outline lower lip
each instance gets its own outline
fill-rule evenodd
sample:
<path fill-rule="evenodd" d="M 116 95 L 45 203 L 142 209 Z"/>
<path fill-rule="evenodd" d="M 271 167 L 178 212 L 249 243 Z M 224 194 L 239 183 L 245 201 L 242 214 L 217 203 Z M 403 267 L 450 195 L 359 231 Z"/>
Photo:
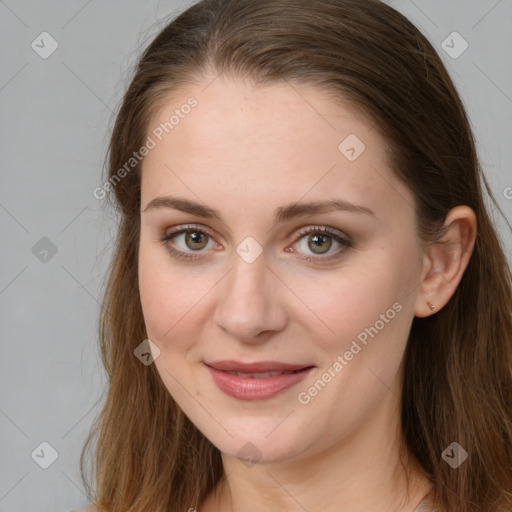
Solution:
<path fill-rule="evenodd" d="M 285 390 L 290 388 L 300 382 L 314 371 L 316 367 L 310 367 L 293 373 L 280 375 L 272 377 L 261 378 L 243 377 L 229 374 L 206 365 L 219 389 L 228 395 L 235 398 L 243 400 L 260 400 L 270 398 Z"/>

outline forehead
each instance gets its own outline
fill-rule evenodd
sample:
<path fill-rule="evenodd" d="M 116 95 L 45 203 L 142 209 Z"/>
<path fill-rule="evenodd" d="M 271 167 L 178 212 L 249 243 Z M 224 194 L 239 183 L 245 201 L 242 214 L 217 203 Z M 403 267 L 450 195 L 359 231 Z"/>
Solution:
<path fill-rule="evenodd" d="M 193 84 L 175 93 L 150 121 L 147 134 L 154 140 L 155 146 L 144 159 L 142 170 L 142 209 L 154 196 L 170 194 L 196 199 L 234 216 L 244 212 L 256 215 L 292 201 L 329 199 L 335 196 L 361 204 L 394 216 L 413 205 L 412 196 L 404 184 L 395 177 L 389 168 L 386 143 L 374 128 L 370 120 L 359 115 L 345 103 L 333 101 L 326 92 L 314 87 L 287 83 L 259 86 L 240 80 L 219 76 L 209 83 Z M 192 108 L 184 107 L 192 96 L 196 103 Z"/>

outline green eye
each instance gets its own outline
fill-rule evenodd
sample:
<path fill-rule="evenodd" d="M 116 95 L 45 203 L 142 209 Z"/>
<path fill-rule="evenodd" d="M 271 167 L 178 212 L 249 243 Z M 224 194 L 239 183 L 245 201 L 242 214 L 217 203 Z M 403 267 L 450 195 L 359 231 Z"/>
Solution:
<path fill-rule="evenodd" d="M 305 256 L 304 259 L 311 261 L 324 261 L 329 260 L 333 257 L 337 257 L 347 248 L 352 246 L 351 242 L 347 239 L 341 236 L 338 232 L 326 227 L 315 227 L 311 228 L 307 228 L 299 233 L 301 236 L 295 244 L 298 245 L 301 253 L 306 253 L 310 251 L 316 256 Z M 333 243 L 345 248 L 340 251 L 335 251 L 329 254 L 329 250 L 333 247 Z M 304 239 L 306 247 L 299 245 Z M 328 253 L 328 257 L 322 257 Z"/>
<path fill-rule="evenodd" d="M 346 238 L 336 231 L 328 227 L 310 227 L 299 232 L 299 238 L 294 245 L 298 245 L 300 254 L 305 254 L 302 258 L 308 261 L 316 261 L 320 262 L 327 261 L 340 256 L 347 248 L 352 247 L 352 243 Z M 164 234 L 160 239 L 162 243 L 171 254 L 176 257 L 182 259 L 194 260 L 202 257 L 200 253 L 205 251 L 202 250 L 208 247 L 208 241 L 215 245 L 211 235 L 203 229 L 193 226 L 181 226 L 169 233 Z M 344 249 L 335 251 L 331 254 L 329 251 L 336 243 Z M 310 251 L 309 256 L 306 254 Z M 303 242 L 306 242 L 305 247 Z"/>
<path fill-rule="evenodd" d="M 172 255 L 184 259 L 196 259 L 202 257 L 198 254 L 191 254 L 189 253 L 200 252 L 206 247 L 211 238 L 211 236 L 205 231 L 194 226 L 183 226 L 172 232 L 164 235 L 160 239 L 160 240 Z M 182 247 L 175 248 L 176 244 L 175 240 L 181 237 L 185 237 L 181 244 Z M 173 240 L 172 244 L 169 242 Z"/>

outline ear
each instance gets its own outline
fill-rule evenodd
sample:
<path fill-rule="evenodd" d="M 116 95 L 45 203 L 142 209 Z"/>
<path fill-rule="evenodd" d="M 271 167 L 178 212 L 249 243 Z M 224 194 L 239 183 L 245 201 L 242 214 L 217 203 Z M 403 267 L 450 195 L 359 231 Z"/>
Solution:
<path fill-rule="evenodd" d="M 447 304 L 458 286 L 472 254 L 476 238 L 477 223 L 474 211 L 469 206 L 461 205 L 450 210 L 446 217 L 444 225 L 445 233 L 439 241 L 427 244 L 423 257 L 422 280 L 416 300 L 414 311 L 416 317 L 426 317 L 438 311 Z M 429 302 L 435 306 L 435 311 L 430 307 Z"/>

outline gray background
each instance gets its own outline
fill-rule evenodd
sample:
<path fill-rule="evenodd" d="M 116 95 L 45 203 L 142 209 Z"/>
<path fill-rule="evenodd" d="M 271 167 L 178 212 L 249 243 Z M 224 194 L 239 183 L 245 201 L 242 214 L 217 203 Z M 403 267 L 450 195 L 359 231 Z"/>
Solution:
<path fill-rule="evenodd" d="M 1 144 L 0 219 L 1 223 L 0 328 L 1 343 L 0 374 L 0 511 L 66 511 L 85 503 L 78 471 L 78 458 L 89 427 L 100 406 L 105 382 L 96 343 L 98 311 L 103 279 L 111 251 L 116 217 L 92 192 L 101 182 L 101 172 L 113 117 L 127 83 L 127 74 L 143 47 L 163 24 L 162 18 L 185 7 L 184 1 L 46 1 L 0 1 L 1 72 L 0 77 Z M 480 158 L 493 190 L 507 218 L 512 218 L 511 128 L 512 98 L 512 2 L 508 0 L 413 0 L 397 0 L 389 3 L 404 13 L 424 32 L 443 57 L 468 109 L 477 139 Z M 441 46 L 443 41 L 456 30 L 470 45 L 459 58 L 451 58 Z M 49 38 L 41 43 L 40 33 L 47 32 L 59 43 L 56 51 L 44 60 L 31 46 L 34 39 L 41 53 L 51 48 Z M 34 461 L 49 462 L 50 452 L 37 447 L 45 440 L 58 452 L 58 458 L 45 470 Z M 512 239 L 501 216 L 496 217 L 511 262 Z M 459 50 L 459 41 L 450 44 Z"/>

